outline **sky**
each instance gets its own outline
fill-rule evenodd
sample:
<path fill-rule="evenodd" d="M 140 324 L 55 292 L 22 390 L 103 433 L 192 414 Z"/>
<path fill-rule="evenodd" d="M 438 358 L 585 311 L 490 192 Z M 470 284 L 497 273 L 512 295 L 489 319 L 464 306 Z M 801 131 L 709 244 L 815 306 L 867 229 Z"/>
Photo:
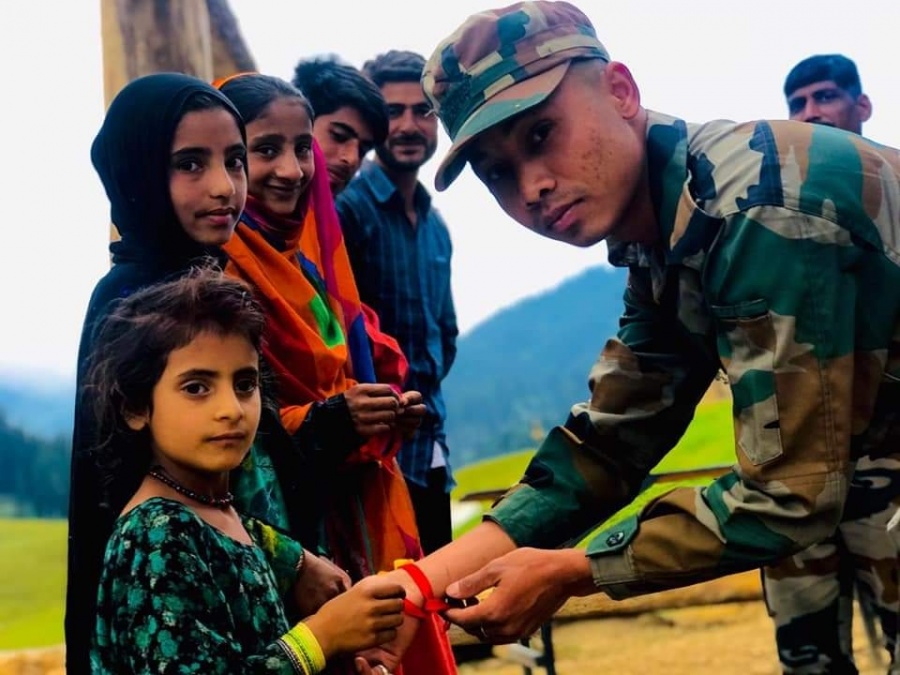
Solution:
<path fill-rule="evenodd" d="M 92 287 L 108 268 L 108 203 L 89 159 L 89 148 L 104 115 L 99 0 L 37 0 L 0 3 L 0 59 L 6 63 L 0 120 L 6 133 L 7 168 L 2 174 L 4 262 L 0 267 L 3 319 L 0 329 L 0 375 L 52 379 L 73 374 L 82 319 Z M 863 133 L 887 145 L 900 146 L 900 92 L 895 67 L 900 61 L 900 3 L 890 0 L 858 0 L 852 3 L 827 0 L 759 0 L 743 2 L 706 0 L 604 2 L 584 0 L 578 5 L 588 15 L 612 57 L 628 65 L 640 87 L 644 106 L 697 122 L 720 118 L 739 120 L 785 117 L 781 87 L 786 73 L 798 60 L 815 53 L 842 52 L 855 60 L 875 110 Z M 333 52 L 356 66 L 390 48 L 411 49 L 426 56 L 471 13 L 500 5 L 486 1 L 427 2 L 423 0 L 361 1 L 229 0 L 260 71 L 289 79 L 299 58 Z M 591 266 L 605 264 L 605 246 L 578 249 L 542 238 L 517 225 L 503 213 L 469 170 L 445 193 L 435 193 L 434 202 L 447 221 L 454 244 L 452 282 L 460 327 L 463 333 L 512 302 L 551 287 Z M 442 131 L 437 155 L 419 174 L 430 188 L 435 167 L 450 143 Z"/>

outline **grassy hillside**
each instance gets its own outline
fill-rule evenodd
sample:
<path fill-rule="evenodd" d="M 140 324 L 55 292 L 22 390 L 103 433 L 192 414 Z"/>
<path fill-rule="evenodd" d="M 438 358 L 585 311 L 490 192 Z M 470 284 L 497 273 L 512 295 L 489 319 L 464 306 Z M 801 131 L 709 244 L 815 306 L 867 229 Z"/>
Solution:
<path fill-rule="evenodd" d="M 730 400 L 724 400 L 700 406 L 688 430 L 677 446 L 659 463 L 652 473 L 663 473 L 726 465 L 733 462 L 733 432 Z M 456 471 L 457 486 L 452 494 L 455 500 L 469 493 L 486 490 L 497 489 L 512 485 L 522 476 L 534 450 L 519 451 L 466 466 Z M 607 521 L 607 526 L 633 513 L 649 500 L 677 485 L 706 484 L 709 479 L 699 479 L 677 483 L 663 483 L 652 486 L 633 504 Z M 457 536 L 478 522 L 479 516 L 475 515 L 456 529 Z"/>
<path fill-rule="evenodd" d="M 0 650 L 58 644 L 63 641 L 66 552 L 66 522 L 57 520 L 0 519 Z"/>

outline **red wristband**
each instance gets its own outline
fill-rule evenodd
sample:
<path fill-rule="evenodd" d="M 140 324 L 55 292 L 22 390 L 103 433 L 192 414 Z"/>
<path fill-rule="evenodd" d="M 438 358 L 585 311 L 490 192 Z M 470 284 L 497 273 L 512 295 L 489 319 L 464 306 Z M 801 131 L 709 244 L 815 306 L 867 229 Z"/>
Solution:
<path fill-rule="evenodd" d="M 450 608 L 445 601 L 434 596 L 433 589 L 429 581 L 422 571 L 413 563 L 409 563 L 398 568 L 407 573 L 412 579 L 422 594 L 424 599 L 424 603 L 422 607 L 418 607 L 409 600 L 404 598 L 404 612 L 409 615 L 421 619 L 426 618 L 429 613 L 438 613 L 446 610 Z"/>

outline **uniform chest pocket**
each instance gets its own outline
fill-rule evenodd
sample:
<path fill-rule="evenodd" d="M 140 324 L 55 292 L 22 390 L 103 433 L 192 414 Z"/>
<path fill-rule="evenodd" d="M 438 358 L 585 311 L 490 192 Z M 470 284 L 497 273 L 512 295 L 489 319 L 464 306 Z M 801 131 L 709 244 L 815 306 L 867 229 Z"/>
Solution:
<path fill-rule="evenodd" d="M 776 459 L 783 454 L 775 371 L 777 345 L 775 328 L 766 301 L 761 299 L 727 306 L 710 305 L 710 311 L 715 320 L 717 346 L 721 362 L 727 373 L 733 399 L 733 413 L 738 449 L 753 466 L 760 466 Z"/>

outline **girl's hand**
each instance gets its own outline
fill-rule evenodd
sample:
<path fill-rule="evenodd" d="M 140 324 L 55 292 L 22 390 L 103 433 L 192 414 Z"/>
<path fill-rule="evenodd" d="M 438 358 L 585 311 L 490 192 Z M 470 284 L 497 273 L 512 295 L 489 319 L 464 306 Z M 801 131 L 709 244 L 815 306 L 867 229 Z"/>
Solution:
<path fill-rule="evenodd" d="M 357 673 L 380 675 L 383 673 L 382 668 L 390 674 L 393 670 L 399 666 L 403 655 L 414 637 L 417 626 L 412 627 L 408 619 L 400 629 L 401 634 L 407 634 L 402 638 L 403 646 L 399 645 L 400 639 L 391 642 L 381 647 L 372 648 L 359 653 L 356 658 Z M 367 671 L 360 665 L 360 661 L 371 669 Z"/>
<path fill-rule="evenodd" d="M 301 617 L 306 617 L 312 615 L 329 600 L 348 590 L 351 586 L 351 581 L 349 575 L 327 559 L 316 556 L 310 552 L 306 550 L 303 565 L 293 589 L 294 598 Z"/>
<path fill-rule="evenodd" d="M 355 430 L 360 436 L 367 438 L 383 433 L 389 433 L 394 427 L 400 407 L 400 402 L 396 393 L 388 384 L 357 384 L 345 391 L 344 395 Z"/>
<path fill-rule="evenodd" d="M 396 638 L 380 645 L 360 652 L 356 655 L 370 665 L 376 675 L 384 675 L 377 673 L 377 664 L 381 664 L 390 672 L 397 668 L 403 656 L 412 643 L 421 622 L 416 618 L 403 614 L 402 619 L 402 624 L 396 631 Z M 422 606 L 424 599 L 420 590 L 408 573 L 402 570 L 395 570 L 379 578 L 394 581 L 405 589 L 405 595 L 415 606 Z M 366 675 L 366 670 L 360 671 Z"/>
<path fill-rule="evenodd" d="M 357 652 L 391 641 L 397 636 L 397 629 L 403 622 L 403 587 L 399 584 L 380 577 L 373 576 L 364 579 L 344 593 L 324 604 L 318 612 L 307 620 L 307 624 L 317 639 L 327 660 L 336 655 Z"/>

